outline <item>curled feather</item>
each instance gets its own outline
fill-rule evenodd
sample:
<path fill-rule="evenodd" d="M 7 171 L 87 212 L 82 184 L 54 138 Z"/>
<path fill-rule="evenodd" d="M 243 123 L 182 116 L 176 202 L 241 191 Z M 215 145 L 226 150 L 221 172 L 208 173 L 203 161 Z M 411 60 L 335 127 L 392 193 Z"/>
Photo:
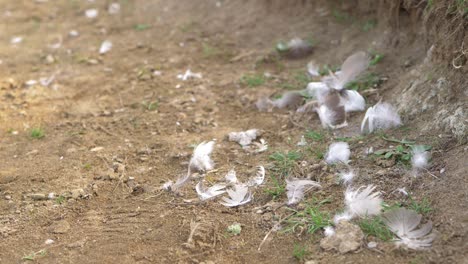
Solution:
<path fill-rule="evenodd" d="M 292 178 L 294 179 L 286 179 L 286 183 L 287 183 L 286 187 L 288 200 L 288 205 L 295 204 L 299 202 L 303 199 L 304 195 L 304 191 L 305 187 L 310 186 L 310 188 L 321 188 L 321 185 L 317 182 L 311 180 Z"/>
<path fill-rule="evenodd" d="M 435 237 L 432 233 L 432 224 L 431 222 L 421 225 L 419 229 L 416 229 L 420 224 L 422 216 L 411 210 L 404 208 L 397 208 L 384 213 L 383 216 L 383 220 L 390 230 L 398 236 L 399 240 L 395 241 L 397 245 L 403 245 L 409 248 L 417 250 L 427 249 L 427 248 L 431 247 L 433 241 Z"/>
<path fill-rule="evenodd" d="M 216 184 L 208 188 L 204 188 L 203 183 L 200 181 L 196 186 L 196 191 L 201 201 L 211 199 L 222 194 L 226 192 L 224 189 L 226 188 L 226 185 L 222 184 Z"/>
<path fill-rule="evenodd" d="M 257 172 L 255 176 L 250 179 L 247 184 L 247 186 L 253 187 L 254 186 L 258 186 L 262 184 L 264 180 L 265 176 L 265 168 L 262 166 L 258 166 L 257 168 Z"/>
<path fill-rule="evenodd" d="M 247 186 L 242 184 L 236 184 L 232 189 L 228 189 L 227 192 L 230 198 L 226 197 L 222 197 L 222 198 L 224 202 L 219 202 L 223 205 L 229 207 L 235 207 L 246 204 L 247 203 L 251 201 L 252 195 L 249 191 Z"/>

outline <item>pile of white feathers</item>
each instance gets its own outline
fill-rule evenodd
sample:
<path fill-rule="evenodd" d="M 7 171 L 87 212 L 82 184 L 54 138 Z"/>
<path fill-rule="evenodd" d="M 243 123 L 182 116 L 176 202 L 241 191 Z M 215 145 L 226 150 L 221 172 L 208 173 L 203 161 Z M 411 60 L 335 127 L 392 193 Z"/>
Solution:
<path fill-rule="evenodd" d="M 372 217 L 381 215 L 384 223 L 397 237 L 396 244 L 405 246 L 411 249 L 425 249 L 431 246 L 434 236 L 432 232 L 432 224 L 428 222 L 419 228 L 422 216 L 413 211 L 403 208 L 394 209 L 383 213 L 381 192 L 377 191 L 374 185 L 354 187 L 352 183 L 357 174 L 350 165 L 351 150 L 347 142 L 335 142 L 330 145 L 324 160 L 329 164 L 342 164 L 346 169 L 339 173 L 339 179 L 345 188 L 344 195 L 344 202 L 345 206 L 342 212 L 335 215 L 332 222 L 336 225 L 341 221 L 350 221 L 356 218 Z M 365 52 L 357 52 L 346 59 L 341 66 L 341 70 L 336 72 L 329 71 L 328 75 L 321 78 L 320 82 L 310 82 L 306 89 L 301 91 L 289 91 L 279 99 L 273 100 L 264 97 L 255 104 L 260 111 L 270 111 L 275 108 L 286 108 L 297 107 L 303 100 L 304 93 L 315 99 L 297 108 L 297 112 L 316 112 L 324 128 L 338 129 L 347 126 L 347 116 L 349 112 L 364 111 L 366 107 L 365 99 L 359 92 L 345 89 L 347 84 L 355 80 L 369 66 L 370 58 Z M 201 201 L 212 200 L 221 195 L 221 204 L 228 207 L 235 207 L 244 205 L 252 201 L 253 195 L 251 190 L 263 184 L 265 177 L 265 170 L 264 166 L 257 166 L 257 173 L 246 182 L 238 181 L 235 170 L 230 170 L 225 176 L 223 181 L 207 186 L 203 178 L 196 184 L 195 189 Z M 399 126 L 403 123 L 394 106 L 384 102 L 380 102 L 368 108 L 361 123 L 361 133 L 367 133 Z M 178 178 L 174 184 L 171 180 L 162 186 L 165 190 L 176 192 L 190 180 L 194 172 L 203 173 L 214 169 L 214 163 L 210 156 L 213 150 L 215 141 L 200 143 L 195 149 L 189 164 L 187 174 Z M 312 180 L 288 177 L 286 181 L 287 206 L 299 203 L 309 191 L 322 188 L 320 183 Z M 230 141 L 238 142 L 241 147 L 248 150 L 250 143 L 260 144 L 261 151 L 265 151 L 267 147 L 266 143 L 262 138 L 260 143 L 254 142 L 259 134 L 258 130 L 253 129 L 242 132 L 231 132 L 228 136 Z M 429 153 L 423 149 L 414 148 L 412 155 L 412 166 L 415 171 L 425 169 L 428 165 Z M 308 63 L 308 73 L 314 77 L 319 76 L 317 66 L 312 63 Z M 328 226 L 324 228 L 324 236 L 335 236 L 334 226 Z M 305 138 L 297 145 L 306 145 Z"/>

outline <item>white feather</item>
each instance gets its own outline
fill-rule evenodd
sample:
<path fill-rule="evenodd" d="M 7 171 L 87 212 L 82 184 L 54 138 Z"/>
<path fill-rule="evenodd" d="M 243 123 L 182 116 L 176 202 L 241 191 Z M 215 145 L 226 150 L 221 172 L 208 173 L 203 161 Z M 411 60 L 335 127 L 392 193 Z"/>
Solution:
<path fill-rule="evenodd" d="M 371 133 L 376 130 L 381 129 L 388 129 L 394 127 L 401 126 L 401 120 L 396 110 L 391 104 L 379 102 L 374 107 L 369 107 L 362 122 L 361 127 L 361 132 L 364 133 L 366 129 L 366 122 L 368 126 L 367 132 Z"/>
<path fill-rule="evenodd" d="M 251 129 L 246 131 L 240 132 L 232 132 L 228 134 L 229 141 L 233 141 L 238 143 L 243 147 L 250 145 L 252 142 L 252 141 L 256 139 L 258 134 L 258 130 L 256 129 Z"/>
<path fill-rule="evenodd" d="M 112 49 L 113 45 L 111 41 L 105 40 L 107 41 L 102 42 L 102 43 L 99 50 L 99 54 L 104 54 L 108 52 Z"/>
<path fill-rule="evenodd" d="M 190 173 L 188 172 L 187 174 L 180 177 L 177 180 L 174 184 L 170 185 L 169 186 L 171 191 L 176 191 L 180 188 L 186 184 L 190 177 Z"/>
<path fill-rule="evenodd" d="M 317 65 L 314 61 L 310 61 L 307 65 L 307 70 L 308 74 L 312 77 L 315 77 L 320 76 L 319 69 L 319 65 Z"/>
<path fill-rule="evenodd" d="M 330 237 L 334 235 L 335 234 L 335 230 L 334 227 L 330 226 L 326 226 L 325 228 L 324 226 L 324 234 L 326 237 Z"/>
<path fill-rule="evenodd" d="M 316 187 L 321 189 L 321 185 L 317 182 L 311 180 L 292 178 L 294 179 L 286 179 L 286 183 L 287 183 L 286 187 L 288 200 L 288 205 L 295 204 L 299 202 L 303 199 L 304 195 L 304 190 L 306 186 L 310 186 L 310 188 Z"/>
<path fill-rule="evenodd" d="M 399 245 L 404 245 L 409 248 L 417 250 L 426 249 L 431 246 L 435 236 L 431 233 L 432 229 L 432 224 L 433 223 L 429 222 L 423 225 L 418 229 L 416 229 L 420 224 L 422 216 L 411 210 L 403 208 L 398 208 L 387 212 L 383 214 L 383 220 L 390 230 L 397 235 L 400 239 L 396 242 L 398 246 Z"/>
<path fill-rule="evenodd" d="M 214 144 L 215 144 L 214 140 L 209 142 L 203 142 L 198 145 L 195 149 L 192 157 L 189 164 L 189 175 L 192 170 L 203 171 L 207 171 L 212 170 L 214 166 L 214 162 L 212 160 L 209 155 L 210 155 L 213 150 Z"/>
<path fill-rule="evenodd" d="M 256 186 L 258 186 L 262 184 L 264 180 L 265 176 L 265 168 L 262 166 L 258 166 L 257 168 L 257 172 L 255 176 L 250 179 L 247 184 L 247 185 L 251 187 Z"/>
<path fill-rule="evenodd" d="M 346 185 L 347 185 L 351 184 L 355 176 L 354 172 L 351 170 L 347 172 L 341 172 L 339 175 L 341 183 L 342 182 Z"/>
<path fill-rule="evenodd" d="M 204 184 L 200 181 L 196 186 L 196 191 L 199 197 L 202 201 L 213 198 L 222 194 L 226 192 L 224 189 L 226 188 L 226 185 L 222 184 L 216 184 L 208 188 L 204 188 L 203 185 Z"/>
<path fill-rule="evenodd" d="M 331 87 L 338 90 L 342 90 L 346 84 L 352 81 L 359 75 L 366 70 L 369 65 L 370 61 L 370 57 L 366 53 L 361 51 L 353 54 L 346 59 L 343 63 L 341 67 L 341 73 L 337 76 L 330 72 L 334 79 Z"/>
<path fill-rule="evenodd" d="M 351 213 L 347 211 L 344 211 L 344 212 L 337 214 L 334 216 L 334 220 L 333 220 L 335 224 L 337 224 L 341 221 L 348 221 L 352 219 L 353 217 Z"/>
<path fill-rule="evenodd" d="M 229 183 L 233 184 L 237 184 L 239 182 L 236 175 L 236 171 L 233 169 L 231 169 L 225 176 L 226 181 Z"/>
<path fill-rule="evenodd" d="M 173 185 L 174 184 L 172 180 L 169 180 L 169 181 L 163 184 L 161 188 L 168 191 L 172 189 L 171 188 Z"/>
<path fill-rule="evenodd" d="M 267 142 L 263 139 L 260 139 L 260 142 L 254 142 L 254 144 L 257 148 L 257 150 L 255 150 L 255 153 L 261 153 L 266 151 L 267 149 L 268 151 L 268 146 Z"/>
<path fill-rule="evenodd" d="M 322 98 L 324 94 L 326 94 L 329 89 L 327 85 L 323 82 L 309 82 L 305 91 L 308 95 L 317 99 L 319 99 L 321 96 Z"/>
<path fill-rule="evenodd" d="M 252 195 L 249 191 L 247 186 L 242 184 L 237 184 L 231 189 L 227 189 L 227 192 L 229 196 L 229 198 L 225 197 L 222 198 L 224 202 L 219 202 L 223 205 L 229 207 L 234 207 L 242 205 L 247 203 L 251 201 Z"/>
<path fill-rule="evenodd" d="M 348 189 L 345 193 L 345 197 L 346 211 L 350 213 L 353 217 L 357 216 L 362 217 L 380 214 L 382 208 L 381 204 L 383 199 L 380 196 L 380 192 L 373 192 L 375 188 L 373 185 L 370 185 L 365 188 L 361 187 L 356 190 Z"/>
<path fill-rule="evenodd" d="M 304 136 L 305 135 L 302 135 L 300 140 L 297 144 L 297 146 L 307 146 L 307 142 Z"/>
<path fill-rule="evenodd" d="M 322 105 L 318 108 L 316 108 L 316 111 L 318 115 L 321 122 L 323 128 L 330 128 L 328 127 L 334 128 L 333 124 L 335 123 L 336 118 L 336 114 L 330 109 L 325 105 Z"/>
<path fill-rule="evenodd" d="M 411 161 L 413 169 L 421 169 L 426 168 L 429 164 L 428 159 L 429 161 L 429 152 L 428 152 L 421 146 L 414 146 L 412 150 L 412 157 Z"/>
<path fill-rule="evenodd" d="M 331 144 L 325 158 L 325 161 L 330 164 L 330 163 L 334 163 L 341 162 L 346 164 L 349 162 L 350 152 L 349 146 L 348 143 L 344 142 L 336 142 Z"/>
<path fill-rule="evenodd" d="M 341 96 L 341 102 L 344 107 L 346 112 L 360 111 L 364 111 L 365 109 L 365 100 L 363 96 L 361 95 L 356 91 L 352 90 L 345 90 L 343 96 Z"/>

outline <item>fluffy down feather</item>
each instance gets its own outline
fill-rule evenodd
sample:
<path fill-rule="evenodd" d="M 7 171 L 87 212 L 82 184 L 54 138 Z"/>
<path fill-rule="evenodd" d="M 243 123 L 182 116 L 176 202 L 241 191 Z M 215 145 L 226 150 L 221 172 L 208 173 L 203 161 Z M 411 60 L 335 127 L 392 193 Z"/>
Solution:
<path fill-rule="evenodd" d="M 287 183 L 286 187 L 288 200 L 288 205 L 295 204 L 299 202 L 303 199 L 304 195 L 304 191 L 305 187 L 310 186 L 310 188 L 317 187 L 317 188 L 321 188 L 320 184 L 314 181 L 310 180 L 293 178 L 294 179 L 286 179 L 286 183 Z"/>
<path fill-rule="evenodd" d="M 429 152 L 425 150 L 423 146 L 414 146 L 412 149 L 412 157 L 411 161 L 413 169 L 421 169 L 426 168 L 429 164 Z"/>
<path fill-rule="evenodd" d="M 420 224 L 422 216 L 411 210 L 404 208 L 398 208 L 387 212 L 383 214 L 383 220 L 390 230 L 398 236 L 400 239 L 396 241 L 397 245 L 403 245 L 409 248 L 417 250 L 427 249 L 431 246 L 435 236 L 431 233 L 432 229 L 432 224 L 431 222 L 421 225 L 419 229 L 416 229 Z"/>
<path fill-rule="evenodd" d="M 214 144 L 215 144 L 214 140 L 209 142 L 203 142 L 198 145 L 195 149 L 192 157 L 189 164 L 189 174 L 194 171 L 207 171 L 212 170 L 214 166 L 214 162 L 212 160 L 209 155 L 210 155 L 213 150 Z"/>
<path fill-rule="evenodd" d="M 361 187 L 356 190 L 347 189 L 345 193 L 345 197 L 346 211 L 350 213 L 354 218 L 354 216 L 363 217 L 372 215 L 376 215 L 380 214 L 382 207 L 381 208 L 382 199 L 380 196 L 380 192 L 373 192 L 375 188 L 373 185 L 370 185 L 365 188 Z"/>
<path fill-rule="evenodd" d="M 401 120 L 396 110 L 391 104 L 379 102 L 374 107 L 369 107 L 362 122 L 361 127 L 361 131 L 363 134 L 366 130 L 366 122 L 368 125 L 367 132 L 371 133 L 376 130 L 381 129 L 387 129 L 401 125 Z"/>
<path fill-rule="evenodd" d="M 336 142 L 331 144 L 325 158 L 325 161 L 330 164 L 331 163 L 341 162 L 346 164 L 349 162 L 350 152 L 349 146 L 348 143 L 344 142 Z"/>
<path fill-rule="evenodd" d="M 230 132 L 228 135 L 229 141 L 232 141 L 237 142 L 243 147 L 250 145 L 252 142 L 252 141 L 256 139 L 258 135 L 258 130 L 256 129 L 250 129 L 250 130 L 239 132 Z"/>
<path fill-rule="evenodd" d="M 310 61 L 307 65 L 307 70 L 308 74 L 312 77 L 315 77 L 320 76 L 319 69 L 319 65 L 314 62 L 315 61 Z"/>
<path fill-rule="evenodd" d="M 340 181 L 344 183 L 343 184 L 347 185 L 351 184 L 355 176 L 354 172 L 351 169 L 350 171 L 344 172 L 339 173 Z"/>

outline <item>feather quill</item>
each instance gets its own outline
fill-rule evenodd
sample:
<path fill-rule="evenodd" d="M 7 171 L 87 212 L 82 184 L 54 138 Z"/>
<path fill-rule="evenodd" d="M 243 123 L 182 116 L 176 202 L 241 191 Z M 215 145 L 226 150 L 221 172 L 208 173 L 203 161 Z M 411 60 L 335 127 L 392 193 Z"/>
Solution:
<path fill-rule="evenodd" d="M 325 158 L 325 161 L 330 164 L 330 163 L 334 163 L 341 162 L 346 164 L 349 162 L 350 152 L 349 146 L 348 143 L 344 142 L 336 142 L 331 144 Z"/>
<path fill-rule="evenodd" d="M 208 188 L 204 188 L 203 183 L 200 181 L 196 186 L 196 191 L 201 201 L 211 199 L 222 194 L 226 192 L 224 189 L 226 188 L 226 185 L 222 184 L 216 184 Z"/>
<path fill-rule="evenodd" d="M 387 103 L 378 102 L 374 107 L 369 107 L 361 124 L 361 131 L 363 134 L 366 130 L 366 123 L 368 127 L 367 132 L 371 133 L 379 129 L 388 129 L 394 127 L 401 126 L 401 120 L 395 108 L 391 105 Z"/>
<path fill-rule="evenodd" d="M 383 220 L 390 230 L 398 236 L 399 240 L 395 241 L 398 246 L 403 245 L 411 249 L 419 250 L 430 248 L 435 237 L 432 232 L 432 224 L 431 222 L 421 225 L 419 229 L 416 229 L 420 224 L 422 216 L 411 210 L 404 208 L 398 208 L 387 212 L 383 213 Z"/>
<path fill-rule="evenodd" d="M 250 179 L 247 184 L 247 186 L 252 187 L 261 185 L 263 183 L 265 176 L 265 168 L 262 166 L 258 166 L 257 168 L 257 172 L 255 176 Z"/>
<path fill-rule="evenodd" d="M 249 191 L 247 186 L 242 184 L 235 184 L 232 189 L 227 189 L 227 194 L 228 192 L 229 197 L 222 197 L 222 198 L 224 202 L 219 202 L 223 205 L 229 207 L 234 207 L 238 206 L 243 205 L 251 201 L 252 197 L 252 195 Z"/>
<path fill-rule="evenodd" d="M 361 187 L 356 190 L 348 189 L 345 193 L 345 197 L 346 211 L 350 213 L 352 217 L 358 216 L 359 217 L 363 217 L 372 215 L 376 215 L 380 214 L 382 208 L 381 204 L 383 200 L 380 196 L 380 192 L 374 192 L 375 187 L 372 185 L 370 185 L 365 188 Z"/>
<path fill-rule="evenodd" d="M 346 84 L 352 81 L 364 71 L 366 70 L 369 65 L 370 61 L 370 57 L 366 53 L 361 51 L 353 54 L 346 59 L 343 63 L 341 67 L 341 73 L 337 76 L 330 72 L 330 75 L 333 76 L 332 88 L 339 90 L 342 90 Z"/>
<path fill-rule="evenodd" d="M 291 178 L 293 179 L 286 179 L 286 183 L 287 183 L 286 187 L 288 200 L 288 205 L 296 204 L 302 200 L 304 196 L 304 191 L 305 187 L 310 186 L 310 188 L 321 188 L 321 185 L 317 182 L 311 180 L 303 179 Z"/>

